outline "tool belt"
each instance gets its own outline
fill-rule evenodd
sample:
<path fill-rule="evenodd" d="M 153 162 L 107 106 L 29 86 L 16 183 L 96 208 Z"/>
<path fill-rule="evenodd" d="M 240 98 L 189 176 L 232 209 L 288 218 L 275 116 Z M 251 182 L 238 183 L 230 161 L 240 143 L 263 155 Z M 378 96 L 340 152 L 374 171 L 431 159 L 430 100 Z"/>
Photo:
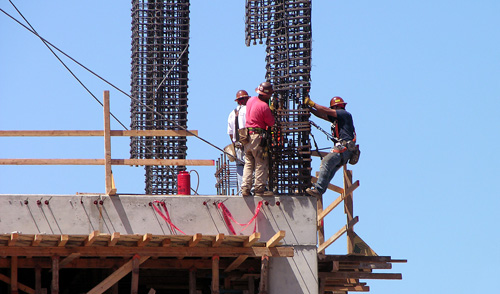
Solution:
<path fill-rule="evenodd" d="M 345 141 L 347 140 L 339 140 L 341 141 L 337 142 L 332 150 L 332 152 L 337 153 L 342 153 L 348 150 L 351 152 L 351 157 L 349 158 L 349 162 L 351 165 L 355 165 L 359 160 L 360 152 L 359 145 L 354 142 L 356 141 L 351 140 Z"/>

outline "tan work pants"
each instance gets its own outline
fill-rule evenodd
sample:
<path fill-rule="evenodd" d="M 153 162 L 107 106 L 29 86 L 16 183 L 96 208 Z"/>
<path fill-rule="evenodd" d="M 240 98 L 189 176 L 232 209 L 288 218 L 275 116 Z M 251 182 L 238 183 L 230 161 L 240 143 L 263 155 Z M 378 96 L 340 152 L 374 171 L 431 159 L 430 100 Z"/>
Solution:
<path fill-rule="evenodd" d="M 261 134 L 250 134 L 249 142 L 245 146 L 245 164 L 243 174 L 242 191 L 250 191 L 252 187 L 252 177 L 255 172 L 255 183 L 254 185 L 256 193 L 263 192 L 266 188 L 269 171 L 269 164 L 267 158 L 263 159 L 263 154 L 264 148 L 259 146 L 261 141 Z"/>

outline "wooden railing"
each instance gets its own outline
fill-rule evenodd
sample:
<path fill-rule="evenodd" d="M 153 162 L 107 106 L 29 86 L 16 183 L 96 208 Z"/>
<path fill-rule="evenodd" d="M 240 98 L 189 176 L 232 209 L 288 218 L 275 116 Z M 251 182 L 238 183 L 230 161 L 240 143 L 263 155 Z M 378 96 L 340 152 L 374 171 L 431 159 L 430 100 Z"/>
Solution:
<path fill-rule="evenodd" d="M 104 130 L 39 130 L 41 131 L 27 130 L 20 131 L 18 130 L 0 131 L 0 137 L 24 137 L 28 136 L 35 137 L 85 136 L 104 136 L 104 159 L 0 159 L 0 165 L 105 165 L 105 190 L 107 195 L 115 195 L 116 191 L 112 174 L 111 165 L 118 165 L 141 166 L 214 166 L 214 160 L 163 159 L 111 159 L 111 137 L 114 136 L 182 136 L 197 136 L 197 131 L 173 130 L 110 130 L 110 114 L 109 91 L 104 91 L 103 99 L 104 113 Z"/>

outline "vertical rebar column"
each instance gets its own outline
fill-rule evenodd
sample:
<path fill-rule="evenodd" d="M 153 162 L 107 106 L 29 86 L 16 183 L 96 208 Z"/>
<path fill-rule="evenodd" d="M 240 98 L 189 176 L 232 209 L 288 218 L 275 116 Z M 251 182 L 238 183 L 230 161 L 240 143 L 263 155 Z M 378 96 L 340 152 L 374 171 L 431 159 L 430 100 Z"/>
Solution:
<path fill-rule="evenodd" d="M 172 130 L 187 129 L 188 53 L 189 29 L 189 0 L 132 0 L 132 56 L 131 93 L 133 98 L 131 102 L 131 129 L 138 130 Z M 131 158 L 162 159 L 185 159 L 187 150 L 186 137 L 131 137 Z M 145 194 L 177 194 L 177 182 L 176 178 L 179 171 L 185 170 L 185 167 L 163 166 L 147 166 L 145 170 Z"/>
<path fill-rule="evenodd" d="M 310 184 L 311 159 L 310 157 L 311 149 L 309 136 L 310 128 L 308 121 L 310 115 L 308 109 L 301 108 L 301 103 L 308 94 L 310 87 L 311 53 L 311 0 L 246 0 L 246 43 L 248 47 L 253 40 L 254 45 L 258 39 L 261 44 L 264 37 L 266 44 L 266 80 L 271 82 L 274 86 L 277 112 L 275 112 L 276 124 L 273 130 L 273 142 L 271 148 L 271 159 L 270 188 L 277 194 L 304 194 L 305 190 Z"/>

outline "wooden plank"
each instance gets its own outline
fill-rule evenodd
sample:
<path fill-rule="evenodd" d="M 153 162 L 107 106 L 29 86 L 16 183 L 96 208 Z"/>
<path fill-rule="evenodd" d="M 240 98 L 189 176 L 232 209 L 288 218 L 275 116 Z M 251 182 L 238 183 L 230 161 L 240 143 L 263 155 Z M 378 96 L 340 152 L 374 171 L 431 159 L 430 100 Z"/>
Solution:
<path fill-rule="evenodd" d="M 69 240 L 69 236 L 67 235 L 61 235 L 57 245 L 59 247 L 64 247 L 68 241 Z"/>
<path fill-rule="evenodd" d="M 359 218 L 357 217 L 353 218 L 348 224 L 343 227 L 335 234 L 326 241 L 319 246 L 317 251 L 318 253 L 323 251 L 324 250 L 339 238 L 345 233 L 346 233 L 348 229 L 353 227 L 359 220 Z"/>
<path fill-rule="evenodd" d="M 211 293 L 214 294 L 219 294 L 219 260 L 220 260 L 219 256 L 215 255 L 212 258 L 212 274 Z"/>
<path fill-rule="evenodd" d="M 141 166 L 215 166 L 214 160 L 199 160 L 177 159 L 111 159 L 111 165 L 118 165 Z M 105 165 L 105 159 L 0 159 L 0 165 Z"/>
<path fill-rule="evenodd" d="M 262 256 L 261 261 L 261 276 L 259 286 L 259 293 L 267 294 L 268 292 L 269 278 L 269 257 L 267 256 Z"/>
<path fill-rule="evenodd" d="M 246 247 L 250 247 L 256 242 L 260 239 L 260 233 L 258 232 L 256 232 L 249 236 L 248 235 L 248 239 L 244 241 L 243 246 Z"/>
<path fill-rule="evenodd" d="M 318 213 L 318 223 L 322 221 L 326 215 L 327 215 L 341 203 L 344 199 L 344 194 L 341 194 L 337 199 L 332 202 L 329 206 L 320 213 Z"/>
<path fill-rule="evenodd" d="M 329 184 L 328 187 L 328 189 L 336 192 L 340 194 L 342 194 L 344 191 L 345 190 L 335 185 L 331 184 Z M 317 183 L 318 179 L 317 177 L 311 176 L 311 182 L 313 183 Z"/>
<path fill-rule="evenodd" d="M 10 238 L 8 242 L 8 246 L 14 246 L 16 243 L 19 237 L 19 234 L 17 232 L 13 232 L 12 234 L 11 232 Z"/>
<path fill-rule="evenodd" d="M 326 241 L 318 246 L 317 252 L 319 253 L 323 251 L 334 242 L 344 234 L 347 230 L 347 225 L 345 225 L 336 233 Z"/>
<path fill-rule="evenodd" d="M 107 195 L 115 195 L 117 190 L 113 190 L 112 185 L 111 162 L 111 147 L 110 124 L 110 110 L 109 91 L 104 91 L 103 97 L 104 119 L 104 133 L 103 131 L 104 139 L 104 143 L 105 177 L 105 190 Z"/>
<path fill-rule="evenodd" d="M 189 269 L 189 294 L 196 294 L 196 268 L 193 267 Z"/>
<path fill-rule="evenodd" d="M 266 247 L 275 247 L 285 236 L 285 231 L 283 230 L 281 230 L 275 234 L 271 239 L 266 242 Z"/>
<path fill-rule="evenodd" d="M 0 137 L 48 137 L 75 136 L 96 137 L 94 136 L 103 137 L 103 130 L 0 130 Z M 198 130 L 110 130 L 110 136 L 124 136 L 128 137 L 143 136 L 147 136 L 166 137 L 173 136 L 177 137 L 188 136 L 198 136 Z"/>
<path fill-rule="evenodd" d="M 75 259 L 79 258 L 82 255 L 79 253 L 72 253 L 72 254 L 68 256 L 61 261 L 60 260 L 59 267 L 61 268 L 70 263 Z"/>
<path fill-rule="evenodd" d="M 119 241 L 120 237 L 120 233 L 118 232 L 114 232 L 111 236 L 111 240 L 108 242 L 108 246 L 111 247 L 111 246 L 115 246 L 118 241 Z"/>
<path fill-rule="evenodd" d="M 39 234 L 36 234 L 33 239 L 31 246 L 39 246 L 39 245 L 42 241 L 43 239 L 43 235 Z"/>
<path fill-rule="evenodd" d="M 11 260 L 11 292 L 13 293 L 17 293 L 18 289 L 18 257 L 16 256 L 14 256 L 10 258 Z"/>
<path fill-rule="evenodd" d="M 51 294 L 58 294 L 59 292 L 59 256 L 55 255 L 51 257 L 52 259 L 52 273 L 51 290 Z"/>
<path fill-rule="evenodd" d="M 18 282 L 17 285 L 18 289 L 26 293 L 31 294 L 35 294 L 35 290 L 23 284 Z M 11 284 L 11 279 L 8 277 L 2 274 L 0 274 L 0 281 L 2 281 L 8 284 Z"/>
<path fill-rule="evenodd" d="M 88 294 L 100 294 L 104 292 L 117 282 L 131 271 L 132 271 L 133 264 L 132 266 L 132 260 L 130 260 L 110 275 L 100 283 L 87 293 Z M 139 265 L 149 259 L 149 256 L 142 256 L 139 260 Z"/>
<path fill-rule="evenodd" d="M 248 257 L 248 255 L 239 255 L 225 270 L 225 272 L 229 272 L 239 267 Z"/>
<path fill-rule="evenodd" d="M 161 243 L 162 247 L 169 247 L 171 243 L 171 239 L 169 238 L 164 239 Z"/>
<path fill-rule="evenodd" d="M 188 243 L 188 247 L 194 247 L 201 241 L 203 236 L 202 235 L 201 233 L 196 233 L 198 234 L 193 235 L 191 239 Z"/>
<path fill-rule="evenodd" d="M 35 294 L 41 294 L 42 292 L 42 277 L 40 264 L 39 266 L 38 263 L 35 267 Z"/>
<path fill-rule="evenodd" d="M 134 255 L 134 256 L 132 259 L 132 270 L 131 289 L 131 294 L 138 294 L 139 276 L 139 266 L 140 256 L 138 255 Z"/>
<path fill-rule="evenodd" d="M 328 152 L 320 151 L 313 150 L 312 152 L 311 150 L 311 156 L 324 157 L 329 154 Z"/>
<path fill-rule="evenodd" d="M 112 247 L 96 246 L 72 247 L 40 247 L 16 246 L 14 247 L 0 246 L 0 256 L 50 256 L 56 254 L 62 256 L 68 256 L 73 253 L 80 253 L 82 257 L 97 256 L 105 257 L 110 256 L 120 257 L 127 256 L 132 256 L 135 254 L 145 255 L 155 257 L 210 257 L 215 254 L 225 257 L 236 257 L 242 254 L 248 255 L 251 257 L 259 257 L 265 255 L 275 257 L 290 257 L 294 256 L 293 247 L 274 247 L 270 248 L 264 247 L 189 247 L 169 247 L 169 251 L 162 247 L 134 247 L 116 246 Z"/>
<path fill-rule="evenodd" d="M 96 230 L 89 234 L 89 235 L 84 242 L 84 246 L 88 247 L 92 245 L 96 240 L 99 235 L 100 235 L 100 231 L 98 230 Z"/>
<path fill-rule="evenodd" d="M 142 239 L 138 241 L 137 246 L 139 247 L 143 247 L 147 245 L 152 239 L 152 235 L 151 233 L 147 233 L 143 235 Z"/>
<path fill-rule="evenodd" d="M 370 291 L 370 287 L 368 286 L 361 286 L 357 285 L 359 286 L 327 286 L 325 287 L 325 291 L 336 292 L 350 292 L 348 291 L 357 292 L 368 292 Z"/>
<path fill-rule="evenodd" d="M 398 273 L 376 273 L 353 271 L 347 272 L 343 271 L 341 272 L 322 272 L 318 273 L 320 278 L 333 279 L 379 279 L 398 280 L 402 280 L 402 274 Z"/>
<path fill-rule="evenodd" d="M 223 242 L 225 235 L 223 233 L 219 233 L 219 235 L 218 233 L 212 243 L 212 247 L 219 247 L 222 242 Z"/>

